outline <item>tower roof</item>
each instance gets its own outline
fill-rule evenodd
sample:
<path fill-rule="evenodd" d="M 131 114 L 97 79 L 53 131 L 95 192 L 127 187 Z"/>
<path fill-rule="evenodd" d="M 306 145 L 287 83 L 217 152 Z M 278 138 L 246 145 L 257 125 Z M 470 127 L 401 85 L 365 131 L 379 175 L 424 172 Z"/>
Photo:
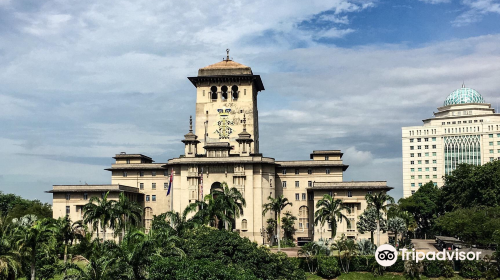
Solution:
<path fill-rule="evenodd" d="M 445 101 L 444 102 L 444 106 L 454 105 L 458 104 L 475 103 L 485 103 L 485 102 L 482 96 L 475 90 L 471 88 L 466 88 L 465 85 L 462 85 L 462 88 L 456 90 L 449 94 Z"/>
<path fill-rule="evenodd" d="M 230 75 L 253 75 L 251 68 L 247 66 L 231 60 L 224 60 L 205 67 L 199 69 L 198 76 L 209 76 Z"/>

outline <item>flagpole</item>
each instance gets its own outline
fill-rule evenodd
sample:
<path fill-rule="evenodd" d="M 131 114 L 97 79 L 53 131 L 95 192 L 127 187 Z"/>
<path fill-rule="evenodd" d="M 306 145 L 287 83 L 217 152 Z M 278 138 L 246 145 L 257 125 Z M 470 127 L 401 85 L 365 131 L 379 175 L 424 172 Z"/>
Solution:
<path fill-rule="evenodd" d="M 171 211 L 173 211 L 173 188 L 174 190 L 173 181 L 173 167 L 171 170 L 171 192 L 170 197 L 171 207 Z"/>

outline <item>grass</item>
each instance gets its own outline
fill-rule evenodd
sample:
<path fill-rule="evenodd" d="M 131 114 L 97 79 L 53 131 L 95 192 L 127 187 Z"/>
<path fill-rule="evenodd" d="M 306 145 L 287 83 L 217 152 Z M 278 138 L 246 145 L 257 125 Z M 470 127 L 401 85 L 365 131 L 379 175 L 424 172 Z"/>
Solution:
<path fill-rule="evenodd" d="M 375 277 L 372 273 L 366 272 L 351 272 L 347 274 L 343 274 L 335 279 L 340 280 L 406 280 L 402 274 L 390 273 L 386 273 L 382 276 Z M 430 278 L 423 276 L 419 279 L 424 280 L 434 279 L 443 280 L 465 280 L 458 275 L 452 278 L 446 278 L 442 277 L 438 278 Z M 310 280 L 321 280 L 325 279 L 310 273 L 306 273 L 307 279 Z"/>

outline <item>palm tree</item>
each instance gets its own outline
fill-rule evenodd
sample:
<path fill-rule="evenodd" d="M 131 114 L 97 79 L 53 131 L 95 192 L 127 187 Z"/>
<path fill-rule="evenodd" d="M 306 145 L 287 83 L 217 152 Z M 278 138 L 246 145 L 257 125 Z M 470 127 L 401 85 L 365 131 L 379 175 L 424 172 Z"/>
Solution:
<path fill-rule="evenodd" d="M 197 212 L 192 218 L 193 221 L 200 224 L 207 224 L 213 227 L 222 228 L 221 223 L 225 223 L 231 220 L 227 214 L 232 210 L 224 207 L 223 200 L 217 198 L 212 194 L 207 194 L 204 199 L 206 201 L 198 201 L 194 203 L 196 209 L 198 208 Z"/>
<path fill-rule="evenodd" d="M 191 227 L 195 227 L 200 224 L 206 224 L 202 222 L 200 223 L 193 218 L 188 220 L 187 217 L 191 212 L 195 212 L 198 208 L 199 204 L 195 203 L 191 203 L 184 209 L 182 213 L 176 212 L 175 210 L 169 211 L 158 216 L 158 217 L 162 217 L 166 220 L 168 220 L 168 224 L 172 229 L 172 230 L 176 232 L 177 236 L 182 236 L 185 232 L 185 231 Z"/>
<path fill-rule="evenodd" d="M 114 206 L 116 203 L 116 201 L 108 200 L 108 196 L 109 192 L 105 193 L 102 198 L 96 197 L 92 197 L 89 202 L 83 207 L 84 215 L 84 222 L 87 224 L 91 224 L 93 228 L 95 228 L 97 232 L 97 237 L 99 240 L 99 225 L 103 231 L 103 241 L 106 241 L 106 230 L 108 226 L 115 226 L 113 225 L 109 224 L 113 222 L 114 214 Z"/>
<path fill-rule="evenodd" d="M 284 234 L 283 234 L 285 239 L 292 240 L 293 240 L 293 234 L 294 236 L 296 230 L 294 226 L 297 219 L 297 217 L 293 215 L 290 211 L 287 211 L 282 219 L 282 227 Z"/>
<path fill-rule="evenodd" d="M 52 223 L 52 221 L 48 219 L 43 219 L 34 222 L 31 226 L 21 226 L 16 229 L 17 242 L 16 243 L 24 254 L 27 255 L 30 263 L 31 271 L 31 280 L 36 280 L 36 266 L 37 254 L 42 248 L 46 248 L 48 243 L 54 238 L 54 233 L 56 230 Z"/>
<path fill-rule="evenodd" d="M 221 208 L 224 208 L 225 214 L 228 218 L 231 223 L 231 227 L 234 227 L 235 219 L 239 217 L 242 212 L 243 214 L 243 207 L 246 207 L 246 202 L 243 196 L 239 190 L 235 188 L 229 188 L 226 182 L 222 182 L 221 185 L 222 191 L 218 190 L 214 190 L 213 194 L 216 199 L 217 203 L 220 203 Z M 225 229 L 229 231 L 229 224 L 227 220 L 225 223 Z"/>
<path fill-rule="evenodd" d="M 14 245 L 12 224 L 8 222 L 7 216 L 3 215 L 0 218 L 0 279 L 6 279 L 17 278 L 18 274 L 21 269 L 21 257 L 20 253 Z"/>
<path fill-rule="evenodd" d="M 83 223 L 81 220 L 76 222 L 72 223 L 71 219 L 67 216 L 64 216 L 55 221 L 55 225 L 62 241 L 63 241 L 64 245 L 64 263 L 68 262 L 67 261 L 67 254 L 68 244 L 72 244 L 75 239 L 78 235 L 83 235 L 85 231 Z"/>
<path fill-rule="evenodd" d="M 322 222 L 325 221 L 330 225 L 331 229 L 331 239 L 333 240 L 336 235 L 337 231 L 337 221 L 341 223 L 344 219 L 349 227 L 350 226 L 350 222 L 348 218 L 343 214 L 343 210 L 350 214 L 350 208 L 344 205 L 341 199 L 335 199 L 335 197 L 328 194 L 325 194 L 322 199 L 319 200 L 316 205 L 317 211 L 316 209 L 314 222 L 316 226 L 317 225 Z"/>
<path fill-rule="evenodd" d="M 288 201 L 289 200 L 282 195 L 278 196 L 280 197 L 274 198 L 270 196 L 269 195 L 268 200 L 270 200 L 270 202 L 263 205 L 264 210 L 263 211 L 263 216 L 265 216 L 267 212 L 272 211 L 274 212 L 276 217 L 277 217 L 277 228 L 276 230 L 278 242 L 278 250 L 279 252 L 281 248 L 280 243 L 280 239 L 281 217 L 281 213 L 284 208 L 289 205 L 292 206 L 292 203 Z"/>
<path fill-rule="evenodd" d="M 379 192 L 378 194 L 372 194 L 370 193 L 365 196 L 368 206 L 368 208 L 372 208 L 376 209 L 376 212 L 377 216 L 376 218 L 377 222 L 377 246 L 380 246 L 380 219 L 382 218 L 381 211 L 386 212 L 387 212 L 388 208 L 394 204 L 394 199 L 389 195 L 383 192 Z M 390 202 L 389 204 L 386 202 Z"/>
<path fill-rule="evenodd" d="M 318 266 L 314 267 L 315 260 L 316 256 L 320 254 L 321 248 L 317 243 L 313 242 L 309 242 L 304 245 L 298 250 L 297 255 L 300 257 L 305 257 L 306 263 L 308 264 L 309 272 L 315 274 L 318 268 Z"/>
<path fill-rule="evenodd" d="M 123 192 L 120 193 L 118 201 L 114 204 L 113 211 L 113 216 L 116 221 L 118 229 L 121 229 L 121 239 L 123 239 L 127 230 L 130 229 L 130 226 L 139 226 L 142 220 L 142 207 L 135 202 L 136 201 L 131 201 L 127 198 Z"/>

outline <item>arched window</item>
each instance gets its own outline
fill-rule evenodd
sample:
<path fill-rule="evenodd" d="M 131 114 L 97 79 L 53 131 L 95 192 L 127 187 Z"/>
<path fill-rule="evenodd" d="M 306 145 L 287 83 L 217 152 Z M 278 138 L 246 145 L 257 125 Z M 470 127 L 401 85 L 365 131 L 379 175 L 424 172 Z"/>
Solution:
<path fill-rule="evenodd" d="M 210 90 L 211 92 L 211 98 L 212 100 L 216 100 L 217 98 L 217 88 L 216 86 L 212 86 Z"/>
<path fill-rule="evenodd" d="M 238 99 L 239 91 L 238 92 L 238 87 L 237 85 L 233 85 L 231 89 L 232 89 L 232 98 L 234 99 Z"/>
<path fill-rule="evenodd" d="M 221 87 L 221 96 L 222 100 L 227 100 L 228 94 L 228 87 L 224 85 L 224 86 Z"/>
<path fill-rule="evenodd" d="M 246 231 L 247 229 L 247 220 L 245 219 L 243 219 L 241 223 L 241 230 Z"/>
<path fill-rule="evenodd" d="M 307 206 L 301 206 L 299 209 L 299 230 L 308 229 L 309 227 L 309 211 Z"/>

